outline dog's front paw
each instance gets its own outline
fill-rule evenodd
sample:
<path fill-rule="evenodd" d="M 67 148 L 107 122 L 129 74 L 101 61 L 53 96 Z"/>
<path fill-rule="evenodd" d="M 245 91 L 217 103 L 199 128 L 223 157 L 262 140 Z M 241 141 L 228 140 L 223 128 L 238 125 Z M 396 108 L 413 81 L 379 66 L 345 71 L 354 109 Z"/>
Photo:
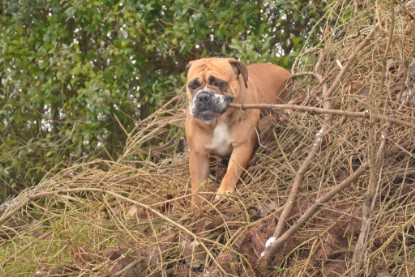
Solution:
<path fill-rule="evenodd" d="M 234 192 L 234 188 L 224 188 L 220 187 L 217 192 L 217 195 L 216 195 L 214 200 L 217 201 L 219 201 L 223 199 L 224 197 L 222 196 L 232 194 Z"/>

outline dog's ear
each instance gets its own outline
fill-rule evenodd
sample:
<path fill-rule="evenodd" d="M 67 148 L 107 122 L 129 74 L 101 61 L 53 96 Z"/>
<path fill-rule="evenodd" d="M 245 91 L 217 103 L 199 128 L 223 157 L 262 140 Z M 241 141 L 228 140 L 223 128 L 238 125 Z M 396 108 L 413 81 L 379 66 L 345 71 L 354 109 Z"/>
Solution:
<path fill-rule="evenodd" d="M 190 61 L 186 66 L 186 75 L 187 75 L 190 68 L 193 62 L 194 61 Z"/>
<path fill-rule="evenodd" d="M 238 76 L 241 75 L 242 75 L 244 82 L 246 88 L 248 88 L 248 82 L 247 84 L 248 78 L 248 71 L 246 66 L 241 62 L 233 58 L 229 59 L 229 61 L 230 65 L 231 64 L 233 69 Z"/>

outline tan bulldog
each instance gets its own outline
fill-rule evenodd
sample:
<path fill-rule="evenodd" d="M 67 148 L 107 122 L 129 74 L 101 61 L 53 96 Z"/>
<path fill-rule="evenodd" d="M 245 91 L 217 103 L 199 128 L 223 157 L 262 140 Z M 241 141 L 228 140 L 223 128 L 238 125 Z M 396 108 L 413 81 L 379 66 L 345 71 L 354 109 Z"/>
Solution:
<path fill-rule="evenodd" d="M 205 58 L 189 62 L 188 67 L 186 92 L 188 99 L 188 108 L 186 118 L 186 138 L 190 150 L 189 165 L 192 193 L 192 205 L 197 207 L 201 199 L 196 193 L 201 191 L 208 181 L 209 169 L 209 155 L 213 153 L 223 157 L 230 156 L 227 171 L 217 192 L 218 195 L 234 192 L 236 184 L 242 172 L 247 165 L 251 157 L 257 141 L 257 127 L 260 117 L 260 110 L 256 109 L 242 110 L 228 107 L 231 102 L 242 104 L 273 103 L 286 98 L 285 82 L 291 76 L 288 71 L 281 67 L 271 64 L 254 64 L 246 66 L 241 62 L 231 58 Z"/>

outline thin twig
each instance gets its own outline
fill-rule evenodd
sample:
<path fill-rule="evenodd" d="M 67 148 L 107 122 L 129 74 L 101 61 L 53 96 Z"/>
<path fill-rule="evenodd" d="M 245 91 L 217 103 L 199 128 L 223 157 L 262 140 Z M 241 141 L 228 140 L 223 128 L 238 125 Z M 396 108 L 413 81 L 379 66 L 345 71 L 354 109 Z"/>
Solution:
<path fill-rule="evenodd" d="M 356 48 L 353 53 L 349 56 L 347 61 L 346 63 L 333 82 L 327 92 L 326 96 L 329 97 L 331 96 L 333 92 L 337 89 L 343 77 L 348 70 L 352 63 L 354 63 L 356 58 L 360 53 L 360 52 L 366 45 L 370 40 L 372 36 L 377 29 L 379 25 L 375 25 L 371 31 Z"/>
<path fill-rule="evenodd" d="M 361 112 L 356 112 L 340 110 L 332 109 L 328 109 L 313 107 L 290 104 L 244 104 L 246 105 L 231 103 L 233 104 L 228 105 L 233 108 L 243 109 L 270 109 L 281 110 L 288 109 L 302 111 L 312 113 L 326 114 L 342 116 L 350 117 L 355 118 L 360 118 L 377 121 L 386 121 L 400 125 L 408 127 L 415 128 L 415 123 L 413 123 L 403 119 L 394 118 L 383 115 L 377 114 L 371 114 L 367 111 Z"/>
<path fill-rule="evenodd" d="M 198 241 L 215 264 L 219 268 L 222 273 L 226 274 L 226 272 L 205 244 L 204 244 L 201 238 L 191 231 L 184 226 L 172 220 L 155 209 L 150 206 L 140 202 L 136 201 L 124 196 L 106 189 L 92 188 L 72 188 L 68 189 L 65 189 L 50 191 L 43 192 L 35 194 L 29 196 L 26 201 L 19 205 L 14 209 L 0 218 L 0 226 L 8 219 L 21 209 L 32 201 L 38 199 L 44 198 L 50 196 L 69 193 L 86 192 L 96 192 L 106 194 L 138 206 L 154 214 L 165 221 L 176 227 L 185 233 L 191 236 L 194 240 Z M 210 241 L 206 239 L 202 239 L 208 241 Z"/>
<path fill-rule="evenodd" d="M 143 262 L 144 258 L 143 257 L 139 257 L 141 258 L 138 258 L 130 263 L 122 269 L 117 272 L 113 275 L 111 276 L 116 277 L 121 276 L 132 268 L 138 264 L 138 263 Z"/>
<path fill-rule="evenodd" d="M 375 130 L 379 127 L 374 124 L 372 126 L 369 139 L 369 154 L 370 170 L 368 187 L 364 197 L 362 212 L 363 214 L 360 232 L 353 255 L 352 262 L 352 271 L 351 276 L 355 277 L 359 275 L 364 258 L 368 248 L 369 231 L 371 226 L 371 221 L 376 192 L 379 183 L 381 164 L 383 160 L 385 150 L 386 140 L 390 125 L 389 121 L 385 129 L 386 130 L 381 130 L 380 141 L 381 141 L 377 151 L 375 153 L 375 147 L 378 134 Z M 389 28 L 389 34 L 383 61 L 383 75 L 378 85 L 378 88 L 371 99 L 370 114 L 378 114 L 379 105 L 384 89 L 384 84 L 386 80 L 386 73 L 388 69 L 386 65 L 393 36 L 395 20 L 393 0 L 390 0 L 391 21 L 391 25 Z M 399 111 L 402 107 L 402 103 L 398 109 Z M 373 124 L 375 122 L 371 120 Z"/>
<path fill-rule="evenodd" d="M 47 232 L 37 237 L 37 240 L 34 240 L 30 242 L 25 245 L 20 249 L 12 254 L 8 257 L 4 259 L 0 262 L 0 268 L 2 268 L 13 260 L 16 259 L 17 256 L 25 251 L 30 248 L 33 244 L 39 240 L 43 240 L 50 236 L 53 233 L 51 232 Z"/>

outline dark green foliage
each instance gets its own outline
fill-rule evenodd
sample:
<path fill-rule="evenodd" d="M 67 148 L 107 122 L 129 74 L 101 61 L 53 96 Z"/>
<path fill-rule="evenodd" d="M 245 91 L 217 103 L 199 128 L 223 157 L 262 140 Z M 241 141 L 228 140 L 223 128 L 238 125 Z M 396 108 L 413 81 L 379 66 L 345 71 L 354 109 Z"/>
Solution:
<path fill-rule="evenodd" d="M 321 18 L 325 1 L 278 1 L 271 3 L 260 1 L 190 1 L 186 0 L 142 1 L 33 0 L 11 1 L 2 0 L 0 7 L 0 178 L 0 185 L 5 188 L 0 194 L 0 200 L 28 186 L 35 184 L 50 170 L 81 159 L 104 158 L 115 158 L 122 149 L 126 136 L 123 127 L 127 131 L 131 130 L 135 121 L 145 117 L 161 104 L 179 92 L 184 82 L 184 68 L 188 61 L 204 56 L 235 56 L 246 62 L 275 62 L 287 67 L 292 63 L 292 59 L 304 45 L 314 24 Z M 307 41 L 312 44 L 317 41 L 318 31 Z"/>

